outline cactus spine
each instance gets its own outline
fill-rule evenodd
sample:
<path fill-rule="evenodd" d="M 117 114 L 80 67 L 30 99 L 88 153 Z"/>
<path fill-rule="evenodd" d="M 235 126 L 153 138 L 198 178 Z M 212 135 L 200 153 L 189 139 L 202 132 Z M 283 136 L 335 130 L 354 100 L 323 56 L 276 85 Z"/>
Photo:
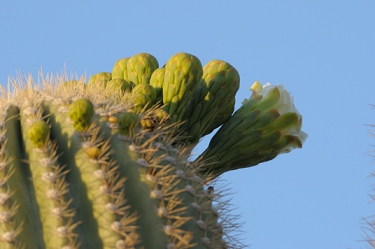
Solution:
<path fill-rule="evenodd" d="M 215 160 L 215 153 L 218 149 L 213 145 L 195 161 L 190 160 L 192 147 L 201 137 L 223 123 L 225 127 L 232 127 L 230 132 L 238 128 L 236 114 L 231 122 L 234 94 L 238 90 L 239 77 L 237 71 L 227 63 L 216 59 L 203 68 L 196 57 L 185 53 L 180 53 L 172 57 L 163 68 L 158 68 L 158 61 L 152 56 L 143 52 L 130 58 L 121 59 L 115 64 L 112 73 L 100 73 L 92 77 L 86 86 L 84 79 L 67 81 L 60 78 L 43 79 L 43 87 L 28 82 L 28 89 L 18 78 L 14 92 L 3 92 L 0 104 L 0 183 L 0 248 L 44 248 L 62 249 L 85 248 L 150 248 L 154 249 L 195 248 L 242 248 L 242 244 L 229 236 L 227 228 L 236 226 L 224 215 L 225 205 L 217 198 L 221 192 L 209 186 L 210 181 L 231 168 L 225 168 Z M 268 121 L 273 125 L 261 132 L 257 130 L 263 123 L 259 122 L 252 129 L 252 120 L 248 125 L 250 131 L 258 140 L 264 138 L 261 149 L 271 146 L 274 158 L 286 143 L 277 142 L 289 126 L 301 127 L 300 120 L 291 114 L 283 119 L 292 119 L 288 127 L 280 127 L 277 115 Z M 233 169 L 253 165 L 270 159 L 260 154 L 253 163 L 249 157 L 241 156 L 240 167 L 227 156 L 224 161 Z M 257 118 L 264 108 L 261 95 L 256 94 L 258 111 L 251 110 L 249 115 L 243 110 L 241 115 Z M 231 142 L 227 150 L 241 148 L 250 152 L 252 144 Z M 219 133 L 226 137 L 227 128 Z M 192 112 L 198 105 L 200 112 Z M 228 101 L 228 106 L 218 107 Z M 224 157 L 219 149 L 218 156 Z M 279 134 L 274 138 L 269 134 Z"/>

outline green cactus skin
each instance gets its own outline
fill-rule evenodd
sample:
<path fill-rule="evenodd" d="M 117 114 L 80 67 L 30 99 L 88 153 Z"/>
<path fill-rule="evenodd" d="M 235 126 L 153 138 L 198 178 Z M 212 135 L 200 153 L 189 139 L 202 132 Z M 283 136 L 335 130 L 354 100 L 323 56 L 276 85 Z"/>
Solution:
<path fill-rule="evenodd" d="M 22 79 L 17 79 L 15 92 L 2 94 L 0 104 L 0 249 L 75 249 L 79 248 L 102 249 L 142 248 L 147 249 L 211 249 L 244 248 L 243 244 L 232 236 L 231 230 L 238 227 L 227 212 L 226 190 L 214 188 L 215 177 L 229 170 L 255 165 L 302 146 L 305 134 L 301 132 L 302 118 L 293 108 L 288 111 L 283 110 L 291 104 L 283 103 L 285 88 L 267 89 L 255 84 L 252 96 L 232 115 L 235 92 L 238 88 L 239 78 L 237 71 L 228 63 L 218 60 L 211 61 L 203 69 L 200 62 L 195 56 L 185 53 L 178 53 L 168 60 L 165 67 L 157 69 L 158 63 L 153 56 L 144 53 L 117 61 L 112 72 L 93 75 L 86 88 L 85 79 L 65 82 L 59 78 L 43 79 L 43 88 L 32 84 L 31 78 L 27 84 L 28 88 L 24 90 Z M 204 153 L 195 160 L 190 160 L 192 147 L 199 138 L 223 124 Z"/>

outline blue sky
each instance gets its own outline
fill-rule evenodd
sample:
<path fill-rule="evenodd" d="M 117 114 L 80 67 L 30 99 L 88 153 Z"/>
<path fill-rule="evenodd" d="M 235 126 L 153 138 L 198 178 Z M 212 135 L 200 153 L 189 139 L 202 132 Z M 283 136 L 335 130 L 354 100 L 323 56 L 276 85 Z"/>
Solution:
<path fill-rule="evenodd" d="M 116 60 L 142 52 L 152 53 L 162 66 L 172 54 L 182 51 L 194 54 L 205 64 L 212 59 L 223 59 L 235 66 L 241 75 L 241 86 L 236 98 L 237 108 L 243 99 L 250 95 L 248 89 L 255 80 L 262 82 L 281 83 L 292 93 L 297 108 L 303 116 L 303 130 L 309 134 L 303 149 L 282 155 L 271 161 L 254 167 L 228 173 L 222 177 L 229 183 L 233 193 L 233 204 L 244 223 L 242 239 L 253 248 L 310 249 L 338 248 L 342 249 L 369 248 L 363 240 L 362 218 L 375 214 L 375 204 L 370 202 L 371 187 L 375 182 L 369 175 L 374 169 L 373 159 L 368 154 L 375 144 L 375 138 L 370 137 L 368 124 L 375 124 L 375 111 L 370 105 L 375 103 L 375 0 L 351 1 L 346 0 L 338 1 L 323 0 L 307 1 L 164 1 L 98 1 L 94 3 L 87 1 L 14 1 L 0 1 L 0 84 L 6 84 L 9 76 L 16 77 L 16 72 L 37 74 L 41 68 L 46 73 L 61 73 L 65 65 L 68 73 L 90 75 L 103 71 L 110 71 Z M 197 153 L 203 151 L 209 139 L 205 138 L 196 149 Z"/>

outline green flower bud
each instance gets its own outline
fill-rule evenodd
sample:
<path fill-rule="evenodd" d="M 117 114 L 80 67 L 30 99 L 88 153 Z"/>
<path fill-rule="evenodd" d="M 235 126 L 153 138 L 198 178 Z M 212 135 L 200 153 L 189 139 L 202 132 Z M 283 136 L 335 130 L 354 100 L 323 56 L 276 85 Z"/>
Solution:
<path fill-rule="evenodd" d="M 142 129 L 152 131 L 157 126 L 158 122 L 156 118 L 152 115 L 146 115 L 141 118 L 140 122 Z"/>
<path fill-rule="evenodd" d="M 203 69 L 201 63 L 198 58 L 193 55 L 181 52 L 176 54 L 169 59 L 165 65 L 165 69 L 163 85 L 163 102 L 166 106 L 166 109 L 170 115 L 172 122 L 182 122 L 186 111 L 186 106 L 191 97 L 193 92 L 201 79 L 203 73 Z"/>
<path fill-rule="evenodd" d="M 234 109 L 235 99 L 235 95 L 239 87 L 240 78 L 238 72 L 233 66 L 226 62 L 221 60 L 213 60 L 204 65 L 202 78 L 198 84 L 184 109 L 186 110 L 182 120 L 186 121 L 181 126 L 182 134 L 186 135 L 189 142 L 197 143 L 201 137 L 212 132 L 216 128 L 224 123 L 231 115 Z"/>
<path fill-rule="evenodd" d="M 85 149 L 85 151 L 88 157 L 93 160 L 97 160 L 99 157 L 101 152 L 99 148 L 96 146 L 92 146 L 90 147 Z"/>
<path fill-rule="evenodd" d="M 69 109 L 69 117 L 73 122 L 74 127 L 76 131 L 81 132 L 82 132 L 87 128 L 88 128 L 91 122 L 91 120 L 94 114 L 94 107 L 90 100 L 86 99 L 79 99 L 70 104 Z"/>
<path fill-rule="evenodd" d="M 157 99 L 155 100 L 158 101 L 162 101 L 163 99 L 162 95 L 163 93 L 163 85 L 165 72 L 165 68 L 163 67 L 164 68 L 159 68 L 154 71 L 151 76 L 150 81 L 150 85 L 153 86 L 156 92 Z"/>
<path fill-rule="evenodd" d="M 131 83 L 135 85 L 142 84 L 149 84 L 150 79 L 152 74 L 158 67 L 158 62 L 156 58 L 150 54 L 146 53 L 142 53 L 132 56 L 127 62 L 127 76 L 128 76 L 127 80 Z"/>
<path fill-rule="evenodd" d="M 144 111 L 151 106 L 151 99 L 148 95 L 142 94 L 141 93 L 136 95 L 135 95 L 133 99 L 132 100 L 133 104 L 133 108 L 132 108 L 136 113 L 140 113 L 143 111 Z"/>
<path fill-rule="evenodd" d="M 89 81 L 88 84 L 89 87 L 99 87 L 104 90 L 106 88 L 107 82 L 111 80 L 112 78 L 112 74 L 108 72 L 101 72 L 103 73 L 99 73 L 92 76 Z"/>
<path fill-rule="evenodd" d="M 113 79 L 107 82 L 106 87 L 107 90 L 109 94 L 112 92 L 121 91 L 122 95 L 125 91 L 129 91 L 130 93 L 131 88 L 129 83 L 125 80 L 120 78 L 115 78 L 117 79 Z"/>
<path fill-rule="evenodd" d="M 168 112 L 163 109 L 156 109 L 153 113 L 153 114 L 156 118 L 160 124 L 162 124 L 169 121 L 170 117 L 168 113 Z"/>
<path fill-rule="evenodd" d="M 135 86 L 132 91 L 132 95 L 135 96 L 140 95 L 144 95 L 148 96 L 152 105 L 156 100 L 156 92 L 154 88 L 151 85 L 147 84 L 139 84 Z"/>
<path fill-rule="evenodd" d="M 271 160 L 280 154 L 289 152 L 295 148 L 301 148 L 308 135 L 301 130 L 302 124 L 302 117 L 294 106 L 291 96 L 282 85 L 271 86 L 269 83 L 263 86 L 259 82 L 255 82 L 251 88 L 253 93 L 249 99 L 245 99 L 241 108 L 236 111 L 223 125 L 212 139 L 207 149 L 200 158 L 208 161 L 209 167 L 201 169 L 202 173 L 217 176 L 229 170 L 253 166 L 263 162 Z"/>
<path fill-rule="evenodd" d="M 114 79 L 118 78 L 128 80 L 127 73 L 127 61 L 131 58 L 123 58 L 119 60 L 115 63 L 115 64 L 112 71 L 112 79 Z"/>
<path fill-rule="evenodd" d="M 39 120 L 41 121 L 36 121 L 32 123 L 28 131 L 28 136 L 31 141 L 36 148 L 40 148 L 44 147 L 47 141 L 50 131 L 50 129 L 48 125 L 45 121 Z"/>
<path fill-rule="evenodd" d="M 138 123 L 138 115 L 132 112 L 127 112 L 119 115 L 118 122 L 120 133 L 122 135 L 126 136 L 130 136 L 130 137 L 134 135 L 135 129 Z"/>

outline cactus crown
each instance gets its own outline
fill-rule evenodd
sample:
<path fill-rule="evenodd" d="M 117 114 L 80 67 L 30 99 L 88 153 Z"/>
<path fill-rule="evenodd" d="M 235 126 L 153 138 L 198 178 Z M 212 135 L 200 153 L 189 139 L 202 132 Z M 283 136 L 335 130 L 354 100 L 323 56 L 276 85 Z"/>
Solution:
<path fill-rule="evenodd" d="M 32 83 L 31 77 L 25 85 L 20 78 L 14 82 L 15 90 L 11 92 L 3 91 L 0 101 L 0 223 L 0 248 L 53 248 L 60 249 L 83 248 L 169 248 L 243 248 L 242 244 L 229 234 L 229 230 L 238 227 L 226 213 L 228 203 L 220 197 L 227 195 L 216 187 L 212 188 L 212 181 L 225 171 L 253 165 L 272 159 L 280 153 L 302 146 L 301 116 L 293 112 L 280 112 L 273 104 L 277 89 L 272 91 L 273 95 L 264 97 L 257 92 L 234 115 L 234 96 L 239 86 L 239 74 L 233 67 L 224 61 L 214 60 L 203 67 L 195 56 L 180 52 L 169 60 L 164 67 L 158 69 L 158 61 L 151 55 L 143 53 L 117 61 L 112 71 L 94 75 L 86 85 L 86 79 L 68 80 L 63 77 L 43 77 L 39 86 Z M 200 138 L 222 125 L 205 152 L 195 160 L 191 160 L 191 151 Z"/>

